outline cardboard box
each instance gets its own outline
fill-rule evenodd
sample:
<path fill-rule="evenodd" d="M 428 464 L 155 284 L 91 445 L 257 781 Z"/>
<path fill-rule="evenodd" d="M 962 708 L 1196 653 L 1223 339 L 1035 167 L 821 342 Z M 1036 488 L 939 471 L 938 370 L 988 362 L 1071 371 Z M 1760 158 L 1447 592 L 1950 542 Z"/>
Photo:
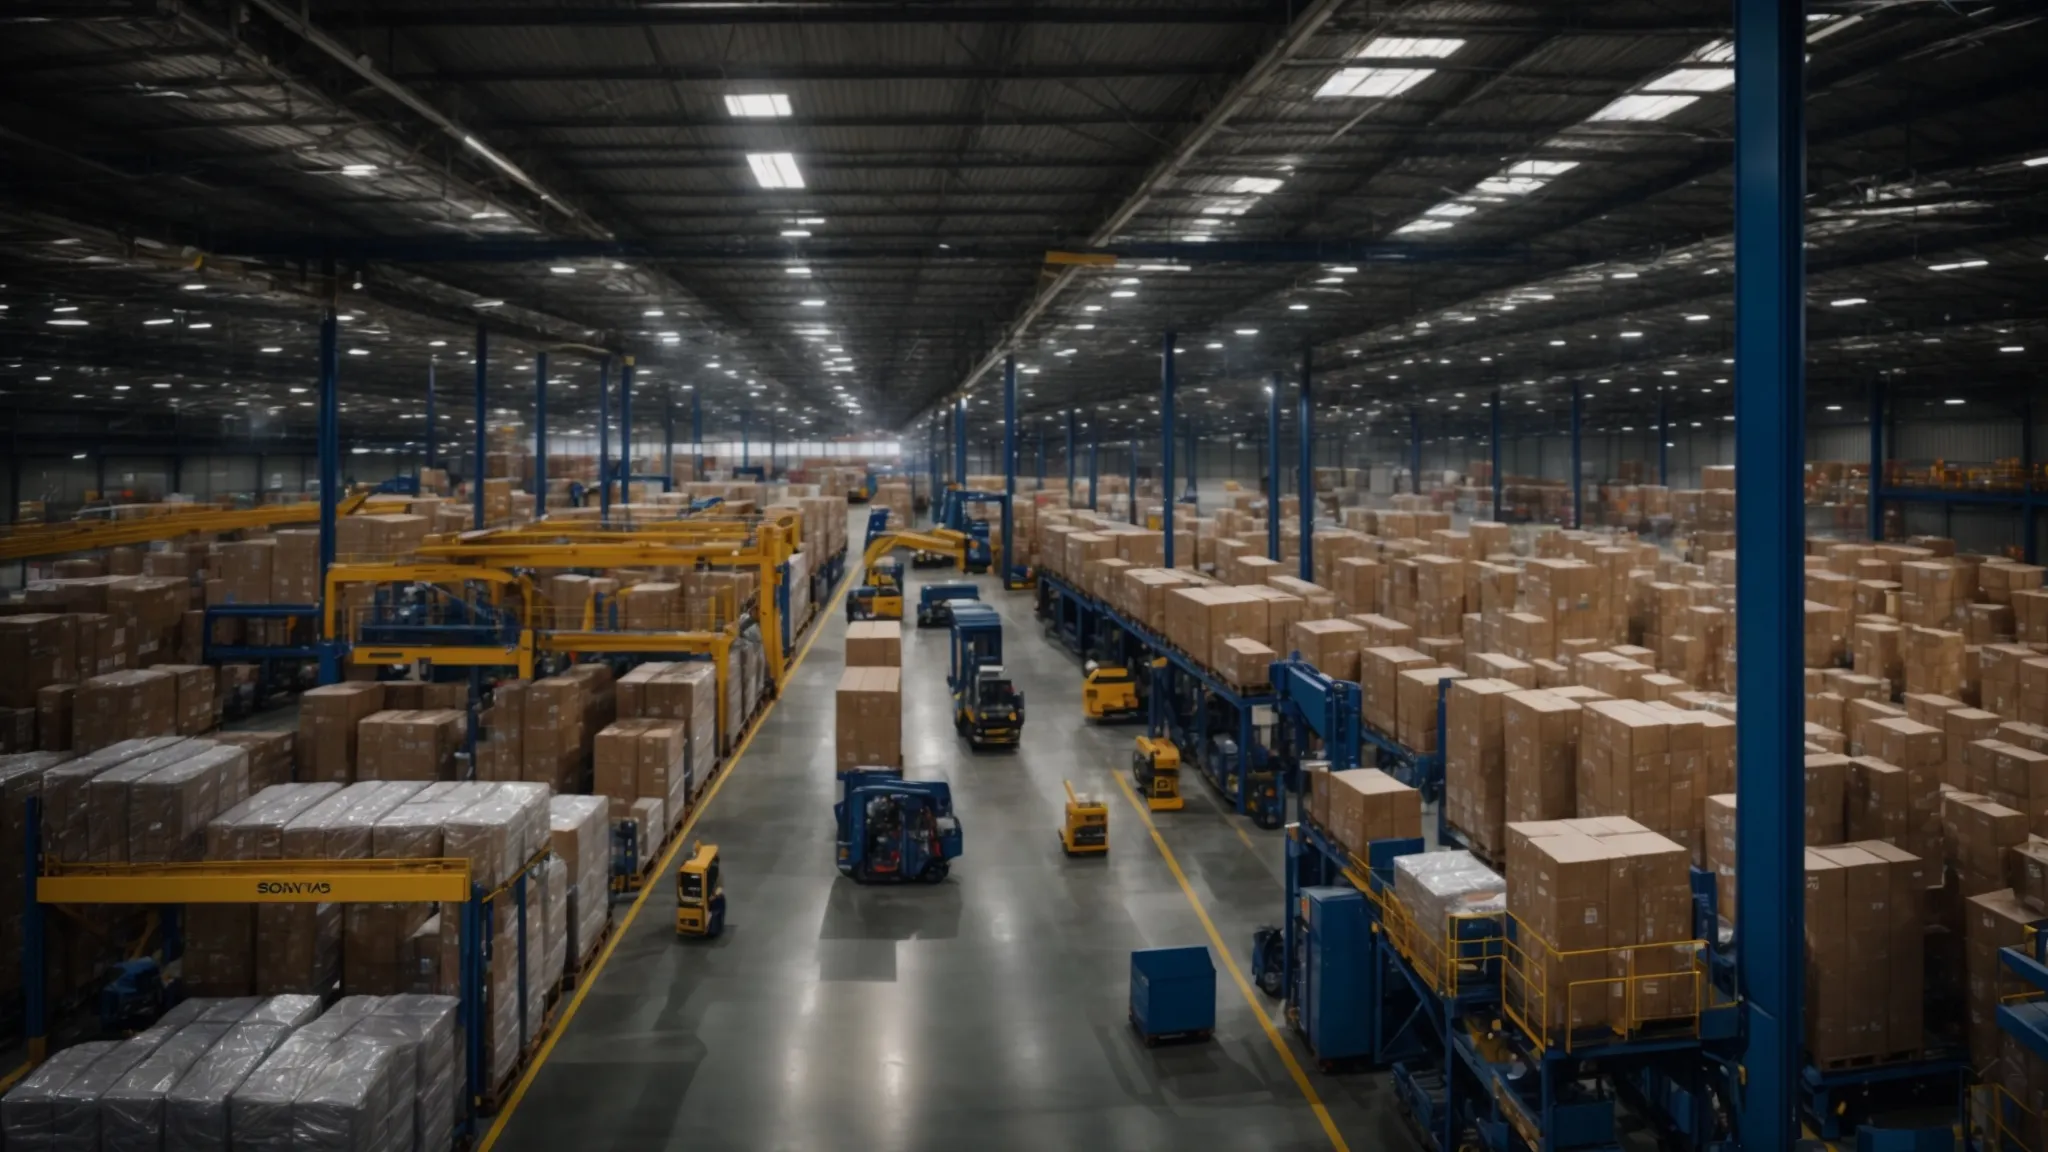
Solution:
<path fill-rule="evenodd" d="M 74 700 L 72 750 L 80 753 L 96 750 L 127 739 L 175 734 L 177 726 L 177 688 L 175 676 L 152 670 L 131 670 L 94 677 L 81 683 Z"/>
<path fill-rule="evenodd" d="M 1376 840 L 1419 838 L 1421 834 L 1421 794 L 1377 769 L 1356 769 L 1328 774 L 1327 822 L 1324 829 L 1340 844 L 1355 855 L 1364 857 L 1367 845 Z"/>
<path fill-rule="evenodd" d="M 902 767 L 902 721 L 900 669 L 883 667 L 848 667 L 842 674 L 836 693 L 835 764 L 839 771 L 861 766 Z"/>
<path fill-rule="evenodd" d="M 355 779 L 358 750 L 358 726 L 363 719 L 383 708 L 383 686 L 371 681 L 351 681 L 313 688 L 302 693 L 295 750 L 298 760 L 298 780 L 310 782 L 352 783 Z"/>
<path fill-rule="evenodd" d="M 1521 689 L 1509 679 L 1467 679 L 1452 683 L 1446 704 L 1445 801 L 1447 818 L 1475 850 L 1494 862 L 1504 860 L 1506 812 L 1506 746 L 1503 714 L 1507 697 Z"/>
<path fill-rule="evenodd" d="M 1437 751 L 1439 706 L 1445 682 L 1465 679 L 1465 673 L 1454 667 L 1439 666 L 1403 670 L 1397 677 L 1397 728 L 1399 741 L 1406 747 L 1419 753 L 1431 753 Z"/>
<path fill-rule="evenodd" d="M 901 624 L 897 621 L 864 621 L 847 625 L 845 644 L 847 666 L 876 666 L 901 668 L 902 664 L 902 647 Z"/>
<path fill-rule="evenodd" d="M 358 723 L 358 780 L 448 781 L 455 778 L 455 756 L 467 740 L 467 713 L 453 710 L 384 710 L 371 714 Z"/>
<path fill-rule="evenodd" d="M 1577 814 L 1577 767 L 1582 708 L 1580 702 L 1547 689 L 1511 692 L 1502 700 L 1503 754 L 1506 822 L 1513 823 L 1567 819 Z"/>
<path fill-rule="evenodd" d="M 33 613 L 0 618 L 0 707 L 32 708 L 37 706 L 37 693 L 47 685 L 79 680 L 76 625 L 72 616 L 47 613 Z"/>
<path fill-rule="evenodd" d="M 1279 659 L 1274 650 L 1259 642 L 1245 637 L 1228 637 L 1221 644 L 1215 670 L 1230 685 L 1241 690 L 1262 687 L 1271 682 L 1271 665 Z"/>
<path fill-rule="evenodd" d="M 1399 714 L 1399 676 L 1404 671 L 1433 666 L 1428 656 L 1411 648 L 1393 646 L 1364 649 L 1360 654 L 1360 679 L 1363 719 L 1367 724 L 1385 734 L 1397 737 Z"/>
<path fill-rule="evenodd" d="M 1359 681 L 1360 654 L 1366 631 L 1356 623 L 1340 619 L 1312 619 L 1295 622 L 1288 632 L 1288 647 L 1325 675 L 1338 680 Z"/>

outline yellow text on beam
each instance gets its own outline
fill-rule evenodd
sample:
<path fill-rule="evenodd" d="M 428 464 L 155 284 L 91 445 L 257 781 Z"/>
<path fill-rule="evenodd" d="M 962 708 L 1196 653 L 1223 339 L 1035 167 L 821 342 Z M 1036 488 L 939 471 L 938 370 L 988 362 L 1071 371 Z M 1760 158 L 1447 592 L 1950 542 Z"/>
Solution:
<path fill-rule="evenodd" d="M 253 862 L 257 867 L 239 868 L 224 864 L 119 868 L 43 876 L 37 880 L 38 901 L 55 904 L 363 903 L 462 902 L 471 896 L 467 861 L 451 860 L 383 868 L 351 867 L 347 862 L 313 861 L 314 867 L 279 866 L 279 862 Z"/>

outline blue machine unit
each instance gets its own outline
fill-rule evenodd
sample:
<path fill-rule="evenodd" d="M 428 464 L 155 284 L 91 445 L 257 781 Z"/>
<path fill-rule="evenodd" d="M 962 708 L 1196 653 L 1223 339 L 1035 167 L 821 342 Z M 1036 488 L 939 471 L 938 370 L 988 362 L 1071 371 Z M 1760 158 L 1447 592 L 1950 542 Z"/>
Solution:
<path fill-rule="evenodd" d="M 1301 889 L 1300 897 L 1306 917 L 1299 1020 L 1303 1035 L 1316 1058 L 1326 1063 L 1368 1056 L 1372 1051 L 1368 998 L 1375 989 L 1374 982 L 1362 978 L 1375 962 L 1366 896 L 1350 886 L 1317 886 Z"/>
<path fill-rule="evenodd" d="M 979 588 L 970 582 L 925 584 L 920 590 L 916 614 L 917 627 L 933 627 L 950 626 L 953 619 L 953 601 L 979 601 Z"/>
<path fill-rule="evenodd" d="M 986 604 L 955 604 L 952 611 L 948 687 L 957 692 L 972 682 L 978 669 L 986 665 L 1000 665 L 1003 660 L 1003 642 L 1001 620 L 996 611 Z"/>
<path fill-rule="evenodd" d="M 1215 1015 L 1215 969 L 1206 946 L 1141 949 L 1131 953 L 1129 1012 L 1131 1023 L 1148 1046 L 1167 1040 L 1207 1038 L 1213 1031 Z"/>
<path fill-rule="evenodd" d="M 994 609 L 979 602 L 952 601 L 952 616 L 949 679 L 956 730 L 975 748 L 1018 746 L 1025 714 L 1025 698 L 1002 671 L 1002 622 Z"/>
<path fill-rule="evenodd" d="M 837 830 L 837 862 L 841 873 L 863 883 L 940 882 L 946 878 L 952 861 L 963 854 L 962 830 L 953 810 L 949 785 L 938 781 L 906 781 L 893 769 L 854 769 L 839 774 L 844 796 L 834 807 Z"/>

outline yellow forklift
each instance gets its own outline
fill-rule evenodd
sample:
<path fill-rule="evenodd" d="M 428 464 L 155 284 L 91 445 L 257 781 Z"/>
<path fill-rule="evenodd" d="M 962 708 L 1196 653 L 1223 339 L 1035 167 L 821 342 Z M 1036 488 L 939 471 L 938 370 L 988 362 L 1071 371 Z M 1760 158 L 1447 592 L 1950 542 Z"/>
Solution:
<path fill-rule="evenodd" d="M 700 841 L 692 846 L 691 855 L 681 864 L 677 878 L 676 934 L 680 937 L 712 938 L 721 934 L 724 924 L 726 906 L 717 846 L 704 844 Z"/>
<path fill-rule="evenodd" d="M 1064 781 L 1066 796 L 1063 825 L 1060 836 L 1063 849 L 1068 856 L 1107 854 L 1108 807 L 1103 800 L 1090 794 L 1076 793 L 1071 781 Z"/>
<path fill-rule="evenodd" d="M 1085 719 L 1104 723 L 1143 718 L 1146 712 L 1146 704 L 1136 675 L 1127 667 L 1102 665 L 1091 660 L 1085 667 L 1083 706 Z"/>
<path fill-rule="evenodd" d="M 1137 738 L 1132 760 L 1133 776 L 1148 808 L 1153 811 L 1178 811 L 1184 806 L 1179 787 L 1181 758 L 1177 747 L 1169 737 L 1146 735 Z"/>

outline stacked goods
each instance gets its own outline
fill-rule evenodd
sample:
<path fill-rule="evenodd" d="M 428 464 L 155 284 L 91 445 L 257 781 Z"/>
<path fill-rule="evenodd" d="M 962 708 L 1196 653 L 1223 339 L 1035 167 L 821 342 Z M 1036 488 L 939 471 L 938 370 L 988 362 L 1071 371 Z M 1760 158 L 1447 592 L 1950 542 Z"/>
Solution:
<path fill-rule="evenodd" d="M 1903 630 L 1898 676 L 1906 692 L 1960 696 L 1964 679 L 1966 652 L 1963 634 L 1953 631 L 1916 626 Z"/>
<path fill-rule="evenodd" d="M 616 715 L 616 694 L 608 666 L 594 663 L 576 665 L 557 675 L 531 682 L 524 695 L 521 739 L 523 759 L 522 780 L 544 784 L 559 792 L 579 791 L 597 732 Z"/>
<path fill-rule="evenodd" d="M 1358 681 L 1360 674 L 1360 655 L 1365 635 L 1364 627 L 1350 621 L 1338 619 L 1313 619 L 1294 622 L 1287 632 L 1287 649 L 1332 679 Z"/>
<path fill-rule="evenodd" d="M 420 985 L 421 975 L 410 942 L 436 911 L 430 905 L 412 904 L 350 904 L 344 912 L 342 991 L 349 995 L 386 995 L 408 991 Z M 375 818 L 370 829 L 370 857 L 377 859 L 430 859 L 444 856 L 444 824 L 490 793 L 489 784 L 441 782 L 429 784 Z"/>
<path fill-rule="evenodd" d="M 1366 855 L 1367 845 L 1377 840 L 1421 838 L 1421 793 L 1376 769 L 1356 769 L 1339 772 L 1312 773 L 1308 815 L 1337 844 L 1360 858 Z"/>
<path fill-rule="evenodd" d="M 719 733 L 715 669 L 705 662 L 687 662 L 669 665 L 643 665 L 657 670 L 639 679 L 630 690 L 622 680 L 618 700 L 618 716 L 623 719 L 665 719 L 683 725 L 687 734 L 686 772 L 691 795 L 709 780 L 716 765 Z M 728 690 L 735 698 L 740 694 L 738 685 L 728 685 Z M 640 669 L 628 674 L 633 679 Z"/>
<path fill-rule="evenodd" d="M 1567 819 L 1577 815 L 1577 769 L 1582 722 L 1582 702 L 1552 690 L 1538 689 L 1508 693 L 1501 703 L 1506 824 Z"/>
<path fill-rule="evenodd" d="M 340 904 L 266 904 L 256 908 L 256 984 L 259 995 L 292 992 L 324 993 L 340 984 L 344 920 Z M 344 787 L 307 808 L 283 825 L 279 838 L 279 858 L 299 860 L 370 859 L 373 854 L 375 825 L 381 818 L 428 786 L 417 782 L 362 782 Z"/>
<path fill-rule="evenodd" d="M 1453 918 L 1498 917 L 1507 909 L 1506 880 L 1470 853 L 1461 850 L 1407 854 L 1394 858 L 1394 896 L 1433 946 L 1434 956 L 1423 961 L 1446 955 L 1446 945 L 1456 931 L 1449 926 Z M 1480 935 L 1497 939 L 1501 933 L 1491 928 Z"/>
<path fill-rule="evenodd" d="M 550 845 L 555 856 L 564 862 L 568 871 L 567 960 L 576 971 L 584 971 L 592 960 L 609 923 L 610 823 L 609 805 L 603 796 L 555 796 L 549 800 Z"/>
<path fill-rule="evenodd" d="M 520 680 L 507 680 L 492 687 L 490 706 L 481 710 L 478 720 L 479 735 L 475 752 L 475 778 L 485 781 L 512 781 L 520 779 L 523 775 L 525 707 L 531 682 Z"/>
<path fill-rule="evenodd" d="M 186 918 L 185 980 L 197 995 L 246 996 L 255 990 L 255 906 L 207 903 L 188 908 Z M 288 823 L 340 790 L 338 783 L 282 784 L 259 792 L 212 820 L 206 827 L 205 859 L 221 861 L 245 861 L 282 858 L 282 831 Z"/>
<path fill-rule="evenodd" d="M 1472 847 L 1491 860 L 1502 859 L 1505 851 L 1506 795 L 1506 746 L 1503 714 L 1507 697 L 1518 691 L 1518 685 L 1506 679 L 1467 679 L 1452 683 L 1446 703 L 1445 810 L 1449 822 Z"/>
<path fill-rule="evenodd" d="M 1465 678 L 1465 673 L 1454 667 L 1440 666 L 1403 669 L 1396 677 L 1396 731 L 1398 740 L 1406 747 L 1423 754 L 1436 752 L 1441 700 L 1450 682 Z"/>
<path fill-rule="evenodd" d="M 280 604 L 319 604 L 322 596 L 319 562 L 319 533 L 317 529 L 285 529 L 275 532 L 272 560 L 270 602 Z"/>
<path fill-rule="evenodd" d="M 276 1152 L 299 1148 L 364 1148 L 419 1149 L 441 1147 L 455 1123 L 459 1035 L 455 1000 L 442 996 L 348 997 L 277 1045 L 229 1094 L 224 1117 L 234 1148 Z"/>
<path fill-rule="evenodd" d="M 1507 904 L 1520 930 L 1518 944 L 1509 952 L 1506 992 L 1509 1005 L 1541 1033 L 1554 1037 L 1588 1028 L 1629 1033 L 1644 1023 L 1694 1014 L 1700 991 L 1691 944 L 1692 906 L 1686 849 L 1632 820 L 1613 817 L 1510 824 L 1507 830 Z"/>
<path fill-rule="evenodd" d="M 123 740 L 173 734 L 177 731 L 177 678 L 159 670 L 132 670 L 99 675 L 80 684 L 73 703 L 72 750 L 83 752 L 103 748 Z"/>
<path fill-rule="evenodd" d="M 1428 656 L 1411 648 L 1395 646 L 1365 648 L 1360 654 L 1360 679 L 1363 719 L 1367 724 L 1384 733 L 1392 734 L 1398 731 L 1400 676 L 1407 671 L 1429 668 L 1432 662 Z"/>
<path fill-rule="evenodd" d="M 841 771 L 861 766 L 902 767 L 902 713 L 900 669 L 889 667 L 855 667 L 845 668 L 836 692 L 835 765 Z"/>
<path fill-rule="evenodd" d="M 846 633 L 846 662 L 848 666 L 902 667 L 901 625 L 899 621 L 866 621 L 849 624 Z"/>
<path fill-rule="evenodd" d="M 1701 843 L 1701 804 L 1706 793 L 1697 790 L 1705 771 L 1706 733 L 1701 714 L 1627 700 L 1603 700 L 1587 704 L 1582 713 L 1576 780 L 1578 812 L 1582 816 L 1625 816 L 1696 851 Z"/>
<path fill-rule="evenodd" d="M 76 618 L 66 615 L 36 613 L 0 618 L 0 708 L 36 708 L 39 692 L 46 687 L 79 680 Z"/>
<path fill-rule="evenodd" d="M 173 677 L 175 682 L 175 732 L 180 735 L 194 736 L 210 732 L 217 724 L 218 693 L 216 672 L 213 668 L 199 665 L 159 664 L 153 670 Z"/>
<path fill-rule="evenodd" d="M 358 766 L 356 775 L 359 780 L 449 780 L 455 777 L 455 757 L 467 737 L 467 717 L 463 711 L 445 710 L 383 710 L 367 716 L 358 725 Z"/>
<path fill-rule="evenodd" d="M 218 814 L 244 803 L 249 794 L 249 753 L 243 748 L 206 741 L 188 741 L 187 746 L 201 746 L 191 755 L 135 778 L 126 788 L 126 829 L 115 829 L 113 845 L 106 854 L 110 862 L 165 863 L 199 860 L 205 848 L 206 830 Z M 94 780 L 95 800 L 99 783 L 114 774 L 115 769 Z M 92 838 L 96 845 L 103 838 L 95 833 Z"/>
<path fill-rule="evenodd" d="M 362 720 L 383 709 L 383 687 L 375 682 L 352 681 L 309 689 L 302 694 L 296 746 L 298 780 L 343 783 L 354 782 L 358 755 L 358 726 Z"/>
<path fill-rule="evenodd" d="M 491 892 L 513 880 L 550 841 L 548 790 L 532 783 L 490 785 L 491 792 L 443 824 L 444 853 L 470 862 L 472 882 Z M 527 1028 L 538 1031 L 547 995 L 558 978 L 567 923 L 548 924 L 548 872 L 536 868 L 526 874 L 527 951 L 530 969 L 527 979 Z M 487 1083 L 501 1084 L 523 1048 L 517 964 L 493 962 L 488 979 L 488 1018 L 484 1021 Z M 441 908 L 436 990 L 449 993 L 459 987 L 460 933 L 449 929 L 460 922 L 460 905 L 448 904 Z M 519 912 L 512 889 L 500 894 L 492 918 L 491 956 L 516 957 L 519 944 Z M 556 968 L 551 976 L 546 968 L 551 955 Z"/>
<path fill-rule="evenodd" d="M 2019 850 L 2029 847 L 2026 814 L 1981 795 L 1959 791 L 1942 792 L 1943 852 L 1961 898 L 1969 898 L 2012 885 L 2026 889 L 2023 878 L 2038 871 L 2031 856 L 2022 856 Z"/>
<path fill-rule="evenodd" d="M 654 846 L 666 839 L 669 828 L 682 820 L 690 794 L 688 766 L 689 744 L 687 726 L 679 721 L 641 718 L 616 721 L 597 735 L 595 757 L 595 794 L 608 798 L 613 819 L 624 818 L 640 801 L 650 801 L 643 809 L 651 839 L 640 844 L 643 857 L 651 857 Z"/>

